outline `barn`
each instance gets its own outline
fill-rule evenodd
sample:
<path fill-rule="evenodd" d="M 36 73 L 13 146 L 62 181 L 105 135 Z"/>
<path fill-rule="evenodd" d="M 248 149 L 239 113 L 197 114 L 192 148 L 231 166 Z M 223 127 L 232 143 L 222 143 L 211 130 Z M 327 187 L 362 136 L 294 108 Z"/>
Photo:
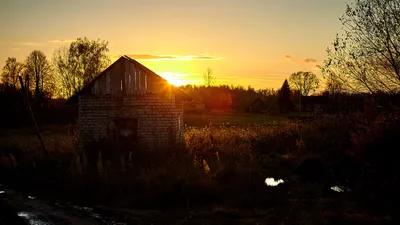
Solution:
<path fill-rule="evenodd" d="M 138 144 L 152 146 L 163 144 L 176 144 L 183 143 L 184 139 L 183 134 L 183 102 L 193 100 L 178 88 L 170 84 L 164 79 L 135 60 L 127 56 L 122 56 L 97 76 L 77 93 L 67 100 L 66 104 L 74 104 L 78 106 L 79 133 L 79 149 L 87 148 L 91 144 L 103 140 L 112 140 L 124 143 L 130 145 Z"/>
<path fill-rule="evenodd" d="M 262 113 L 267 111 L 267 108 L 264 102 L 259 98 L 257 98 L 248 106 L 247 111 L 251 113 Z"/>

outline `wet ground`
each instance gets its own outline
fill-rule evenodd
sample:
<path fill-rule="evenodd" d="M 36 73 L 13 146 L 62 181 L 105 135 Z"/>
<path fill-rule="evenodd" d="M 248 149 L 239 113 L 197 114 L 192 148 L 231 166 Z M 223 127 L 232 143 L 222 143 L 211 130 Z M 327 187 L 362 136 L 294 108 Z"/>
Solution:
<path fill-rule="evenodd" d="M 338 185 L 330 187 L 328 192 L 322 197 L 316 198 L 313 192 L 325 190 L 329 188 L 308 183 L 300 187 L 292 186 L 292 190 L 288 189 L 288 180 L 278 179 L 270 177 L 265 179 L 266 187 L 275 190 L 281 189 L 275 197 L 286 199 L 279 204 L 261 209 L 234 209 L 221 206 L 214 206 L 209 208 L 193 209 L 143 210 L 113 209 L 96 206 L 79 206 L 69 203 L 54 201 L 46 201 L 34 196 L 27 196 L 0 185 L 0 224 L 25 224 L 38 225 L 61 224 L 184 224 L 300 224 L 392 224 L 391 218 L 362 210 L 349 196 L 351 190 L 347 187 Z M 300 198 L 297 192 L 300 190 L 304 193 Z"/>

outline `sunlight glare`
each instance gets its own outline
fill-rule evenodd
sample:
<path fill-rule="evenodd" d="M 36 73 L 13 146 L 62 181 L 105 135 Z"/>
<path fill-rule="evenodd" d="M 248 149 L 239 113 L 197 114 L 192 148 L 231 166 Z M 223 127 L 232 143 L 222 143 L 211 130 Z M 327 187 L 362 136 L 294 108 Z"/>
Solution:
<path fill-rule="evenodd" d="M 165 79 L 171 84 L 175 86 L 180 86 L 185 85 L 189 83 L 191 83 L 187 80 L 183 78 L 187 76 L 186 74 L 175 73 L 173 72 L 157 72 L 161 77 Z"/>
<path fill-rule="evenodd" d="M 268 186 L 276 186 L 282 183 L 284 183 L 284 181 L 282 179 L 276 180 L 273 178 L 266 178 L 265 180 L 265 184 Z"/>
<path fill-rule="evenodd" d="M 350 191 L 350 189 L 346 187 L 340 186 L 332 186 L 331 189 L 332 190 L 336 192 L 346 192 Z"/>

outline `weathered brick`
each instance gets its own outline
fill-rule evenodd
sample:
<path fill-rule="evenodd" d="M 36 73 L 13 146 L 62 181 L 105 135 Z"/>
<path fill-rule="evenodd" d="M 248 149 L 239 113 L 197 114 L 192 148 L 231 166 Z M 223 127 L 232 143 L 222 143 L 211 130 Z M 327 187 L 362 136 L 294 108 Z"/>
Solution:
<path fill-rule="evenodd" d="M 167 143 L 171 137 L 176 137 L 176 141 L 183 142 L 183 125 L 179 131 L 178 120 L 181 119 L 181 124 L 183 124 L 183 104 L 176 104 L 174 99 L 164 99 L 159 96 L 140 96 L 140 99 L 136 96 L 122 98 L 106 96 L 101 97 L 97 96 L 79 96 L 78 111 L 80 127 L 79 140 L 79 146 L 83 146 L 87 143 L 93 140 L 98 140 L 107 137 L 107 134 L 112 134 L 112 130 L 114 126 L 112 120 L 114 118 L 138 118 L 138 133 L 139 141 L 150 144 L 161 143 Z"/>

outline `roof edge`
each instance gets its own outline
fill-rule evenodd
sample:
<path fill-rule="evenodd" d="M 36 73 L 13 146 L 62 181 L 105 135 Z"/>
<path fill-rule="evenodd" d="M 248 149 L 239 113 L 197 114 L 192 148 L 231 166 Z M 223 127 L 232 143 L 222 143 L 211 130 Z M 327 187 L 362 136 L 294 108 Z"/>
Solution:
<path fill-rule="evenodd" d="M 72 96 L 66 100 L 65 105 L 69 105 L 76 104 L 78 103 L 79 95 L 86 90 L 97 80 L 98 80 L 105 71 L 112 66 L 122 59 L 128 60 L 131 61 L 146 71 L 156 76 L 157 76 L 163 80 L 168 83 L 168 81 L 156 73 L 140 63 L 134 59 L 131 58 L 126 55 L 123 55 L 113 63 L 109 66 L 106 68 L 99 74 L 94 78 L 80 90 Z M 171 85 L 173 88 L 175 94 L 179 93 L 180 97 L 183 101 L 191 101 L 194 99 L 188 95 L 180 89 L 178 87 Z"/>

